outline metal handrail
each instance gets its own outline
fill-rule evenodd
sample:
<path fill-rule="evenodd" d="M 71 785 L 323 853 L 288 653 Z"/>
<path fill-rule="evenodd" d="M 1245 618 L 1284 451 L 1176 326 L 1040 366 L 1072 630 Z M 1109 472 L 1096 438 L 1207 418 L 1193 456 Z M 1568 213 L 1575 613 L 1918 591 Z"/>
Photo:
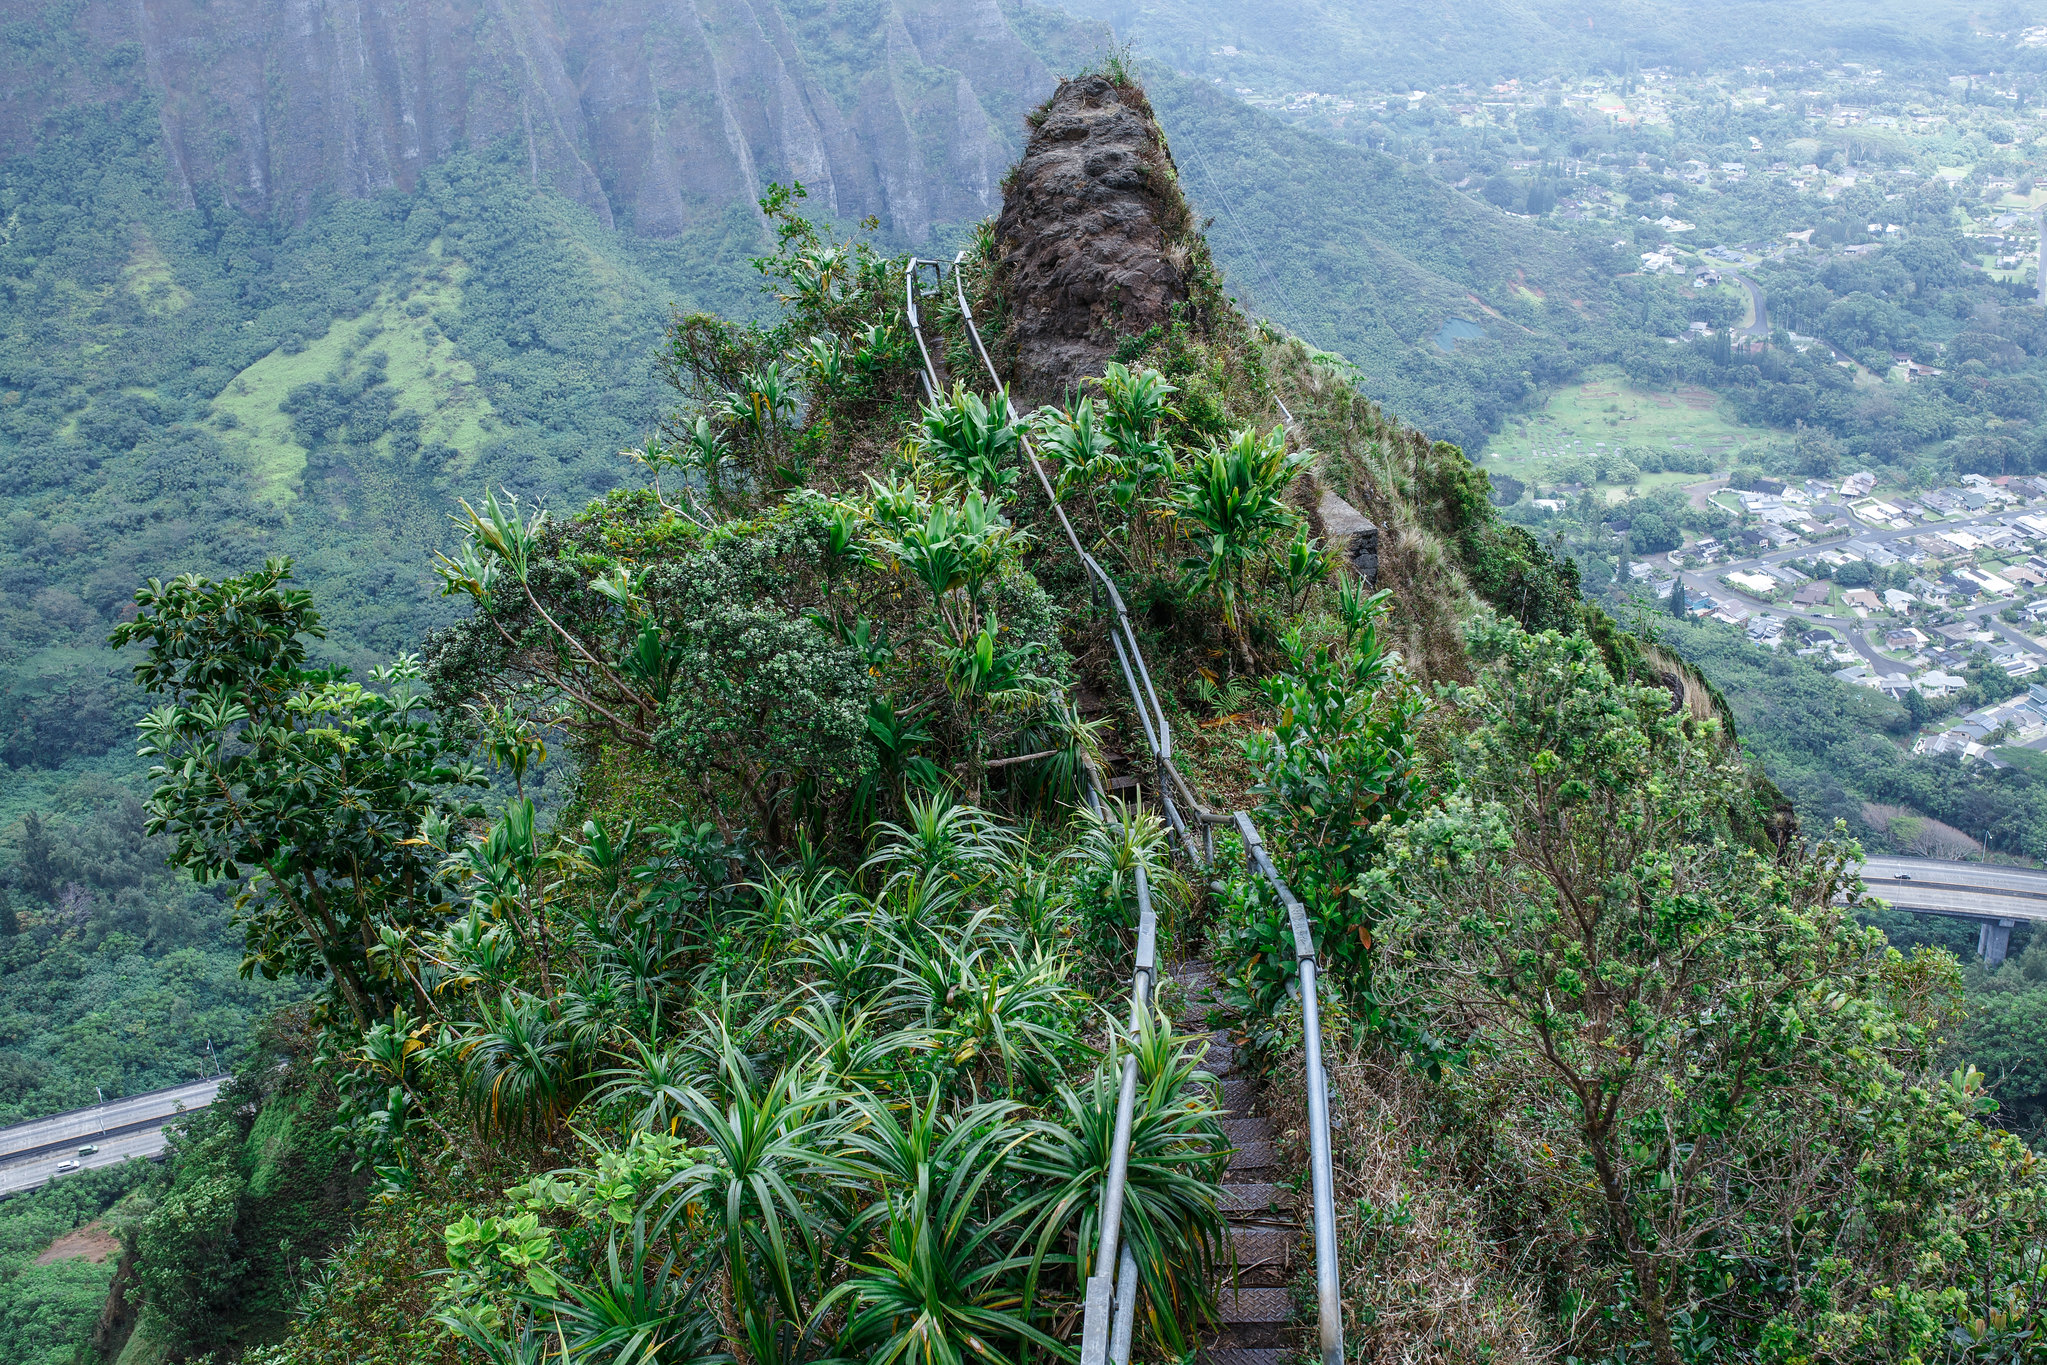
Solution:
<path fill-rule="evenodd" d="M 1130 621 L 1130 613 L 1114 580 L 1089 551 L 1074 528 L 1028 435 L 1018 423 L 1017 441 L 1059 526 L 1093 586 L 1109 607 L 1109 646 L 1116 651 L 1116 666 L 1123 676 L 1144 742 L 1155 764 L 1159 802 L 1195 863 L 1201 859 L 1167 789 L 1169 775 L 1192 805 L 1193 794 L 1173 763 L 1173 725 L 1167 718 Z M 952 288 L 960 304 L 960 319 L 966 323 L 966 331 L 1012 423 L 1018 414 L 981 338 L 981 327 L 974 326 L 974 309 L 968 303 L 959 267 L 967 256 L 962 252 L 952 259 Z M 925 386 L 934 404 L 941 397 L 935 391 L 935 373 L 923 342 L 923 328 L 917 313 L 915 278 L 924 265 L 939 269 L 938 262 L 922 262 L 913 257 L 907 266 L 909 323 L 925 362 Z"/>
<path fill-rule="evenodd" d="M 1216 812 L 1201 801 L 1173 761 L 1171 729 L 1157 696 L 1122 597 L 1108 574 L 1079 539 L 1028 436 L 1019 431 L 1019 443 L 1072 550 L 1111 609 L 1110 638 L 1143 735 L 1155 759 L 1158 799 L 1196 866 L 1213 860 L 1212 829 L 1233 824 L 1243 838 L 1247 859 L 1270 883 L 1289 912 L 1302 995 L 1320 1348 L 1324 1365 L 1343 1365 L 1344 1353 L 1333 1200 L 1333 1175 L 1326 1072 L 1322 1066 L 1316 953 L 1307 913 L 1277 873 L 1248 814 Z M 1133 1337 L 1137 1274 L 1134 1258 L 1119 1238 L 1138 1076 L 1135 1055 L 1125 1055 L 1110 1166 L 1105 1182 L 1096 1273 L 1087 1280 L 1080 1365 L 1128 1365 Z M 1132 993 L 1131 1030 L 1136 1032 L 1150 1003 L 1156 968 L 1156 923 L 1145 872 L 1139 867 L 1135 875 L 1140 914 Z M 933 404 L 942 400 L 917 309 L 917 273 L 927 265 L 940 277 L 944 266 L 912 257 L 905 270 L 907 316 L 924 365 L 920 377 Z M 961 252 L 952 263 L 956 297 L 972 344 L 1012 422 L 1017 414 L 980 335 L 964 290 Z M 1208 856 L 1197 846 L 1171 795 L 1175 787 L 1202 828 Z M 1098 815 L 1102 808 L 1091 769 L 1089 797 Z M 1274 395 L 1289 428 L 1294 416 Z M 1112 1282 L 1106 1270 L 1113 1262 L 1118 1270 Z"/>
<path fill-rule="evenodd" d="M 1238 811 L 1233 818 L 1245 845 L 1247 861 L 1270 883 L 1288 913 L 1299 975 L 1309 1115 L 1310 1160 L 1319 1329 L 1321 1353 L 1326 1365 L 1343 1365 L 1341 1302 L 1335 1230 L 1332 1150 L 1328 1109 L 1327 1076 L 1322 1060 L 1317 981 L 1318 964 L 1311 925 L 1304 908 L 1280 878 L 1248 813 Z"/>

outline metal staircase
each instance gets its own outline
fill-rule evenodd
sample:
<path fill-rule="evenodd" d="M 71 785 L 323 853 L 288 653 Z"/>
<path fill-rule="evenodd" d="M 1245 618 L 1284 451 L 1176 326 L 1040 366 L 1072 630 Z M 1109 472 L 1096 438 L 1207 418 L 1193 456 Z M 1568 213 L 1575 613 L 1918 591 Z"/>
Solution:
<path fill-rule="evenodd" d="M 1108 635 L 1151 766 L 1138 786 L 1158 803 L 1190 863 L 1200 869 L 1214 863 L 1214 829 L 1232 826 L 1241 838 L 1252 869 L 1268 881 L 1289 913 L 1301 983 L 1311 1178 L 1310 1218 L 1316 1266 L 1318 1345 L 1323 1365 L 1342 1365 L 1344 1351 L 1334 1223 L 1333 1182 L 1326 1076 L 1322 1068 L 1313 930 L 1303 909 L 1278 875 L 1248 814 L 1215 812 L 1201 800 L 1174 764 L 1172 734 L 1116 584 L 1080 541 L 1026 435 L 1022 453 L 1108 619 Z M 1206 1068 L 1220 1079 L 1224 1130 L 1234 1148 L 1219 1208 L 1227 1220 L 1236 1274 L 1218 1293 L 1220 1323 L 1200 1351 L 1205 1365 L 1276 1365 L 1287 1349 L 1294 1317 L 1287 1265 L 1302 1215 L 1278 1181 L 1273 1134 L 1269 1121 L 1257 1115 L 1257 1080 L 1237 1067 L 1239 1052 L 1226 1029 L 1210 1035 Z M 1120 1222 L 1138 1077 L 1135 1057 L 1124 1058 L 1112 1160 L 1102 1195 L 1101 1243 L 1086 1290 L 1080 1365 L 1128 1365 L 1139 1284 L 1135 1263 L 1120 1245 Z M 921 377 L 931 402 L 942 401 L 948 386 L 927 342 L 918 304 L 938 298 L 948 266 L 911 258 L 905 272 L 905 311 L 923 361 Z M 1139 922 L 1132 982 L 1131 1026 L 1149 1010 L 1157 982 L 1156 920 L 1142 869 L 1136 879 Z M 1189 962 L 1177 968 L 1190 1002 L 1178 1024 L 1203 1030 L 1214 1007 L 1214 974 L 1207 963 Z M 975 323 L 961 273 L 962 254 L 949 265 L 960 316 L 997 402 L 1010 401 Z M 1099 813 L 1104 780 L 1090 771 L 1088 800 Z"/>

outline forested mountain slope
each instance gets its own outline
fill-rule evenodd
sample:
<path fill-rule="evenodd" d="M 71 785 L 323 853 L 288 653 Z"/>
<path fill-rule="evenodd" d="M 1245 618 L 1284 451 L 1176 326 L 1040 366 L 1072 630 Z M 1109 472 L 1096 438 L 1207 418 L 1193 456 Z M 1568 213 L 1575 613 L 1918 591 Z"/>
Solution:
<path fill-rule="evenodd" d="M 1595 321 L 1607 311 L 1616 252 L 1462 195 L 1398 158 L 1298 131 L 1198 81 L 1158 78 L 1150 82 L 1190 200 L 1212 223 L 1208 234 L 1233 286 L 1251 306 L 1308 342 L 1340 353 L 1357 366 L 1362 390 L 1437 436 L 1476 449 L 1502 416 L 1539 389 L 1603 354 L 1610 344 Z M 1453 317 L 1469 322 L 1460 339 L 1438 339 Z"/>

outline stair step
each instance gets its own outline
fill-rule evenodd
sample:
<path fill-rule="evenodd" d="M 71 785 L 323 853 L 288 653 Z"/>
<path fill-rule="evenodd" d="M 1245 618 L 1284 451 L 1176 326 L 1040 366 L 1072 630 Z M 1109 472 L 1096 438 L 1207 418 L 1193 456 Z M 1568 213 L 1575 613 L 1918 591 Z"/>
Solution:
<path fill-rule="evenodd" d="M 1293 1321 L 1294 1307 L 1291 1290 L 1284 1288 L 1248 1288 L 1236 1289 L 1224 1287 L 1218 1295 L 1219 1318 L 1226 1325 L 1251 1324 L 1277 1324 Z"/>
<path fill-rule="evenodd" d="M 1267 1267 L 1283 1267 L 1288 1258 L 1288 1251 L 1295 1234 L 1288 1229 L 1234 1226 L 1229 1229 L 1230 1245 L 1240 1272 Z"/>
<path fill-rule="evenodd" d="M 1250 1118 L 1232 1118 L 1221 1120 L 1220 1126 L 1226 1138 L 1234 1145 L 1241 1146 L 1250 1142 L 1270 1141 L 1273 1135 L 1271 1120 L 1260 1117 Z"/>
<path fill-rule="evenodd" d="M 1226 1217 L 1236 1214 L 1257 1214 L 1270 1213 L 1275 1206 L 1285 1207 L 1285 1193 L 1276 1184 L 1262 1183 L 1228 1184 L 1221 1187 L 1221 1198 L 1218 1203 L 1218 1210 Z"/>
<path fill-rule="evenodd" d="M 1221 1103 L 1224 1110 L 1235 1116 L 1248 1117 L 1256 1095 L 1256 1081 L 1251 1077 L 1240 1073 L 1221 1078 Z"/>
<path fill-rule="evenodd" d="M 1208 1036 L 1200 1064 L 1203 1069 L 1220 1078 L 1236 1071 L 1237 1049 L 1227 1030 L 1217 1030 Z"/>
<path fill-rule="evenodd" d="M 1278 1162 L 1274 1146 L 1270 1141 L 1253 1141 L 1235 1144 L 1236 1148 L 1229 1161 L 1228 1170 L 1233 1173 L 1248 1170 L 1263 1169 L 1275 1166 Z"/>
<path fill-rule="evenodd" d="M 1197 1353 L 1197 1365 L 1282 1365 L 1290 1353 L 1281 1348 L 1210 1348 L 1204 1347 Z"/>

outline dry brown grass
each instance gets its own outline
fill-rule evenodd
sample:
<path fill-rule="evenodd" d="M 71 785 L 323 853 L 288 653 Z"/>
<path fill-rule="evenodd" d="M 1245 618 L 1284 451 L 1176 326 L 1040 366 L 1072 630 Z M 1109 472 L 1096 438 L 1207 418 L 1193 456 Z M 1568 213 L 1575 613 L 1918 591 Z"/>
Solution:
<path fill-rule="evenodd" d="M 1457 1365 L 1480 1361 L 1502 1365 L 1559 1360 L 1562 1346 L 1539 1303 L 1538 1286 L 1526 1268 L 1529 1246 L 1499 1229 L 1497 1184 L 1516 1182 L 1513 1172 L 1541 1159 L 1535 1152 L 1506 1154 L 1503 1166 L 1473 1171 L 1470 1152 L 1445 1126 L 1444 1094 L 1390 1057 L 1330 1038 L 1326 1058 L 1332 1091 L 1336 1210 L 1347 1358 L 1362 1365 Z M 1297 1084 L 1274 1087 L 1272 1111 L 1290 1166 L 1306 1167 L 1306 1118 Z M 1300 1077 L 1303 1061 L 1297 1051 L 1274 1069 L 1278 1077 Z M 1313 1266 L 1305 1235 L 1299 1265 Z"/>
<path fill-rule="evenodd" d="M 1865 802 L 1862 809 L 1864 817 L 1873 827 L 1887 831 L 1900 848 L 1915 855 L 1934 858 L 1963 859 L 1983 852 L 1984 844 L 1955 827 L 1906 807 Z"/>
<path fill-rule="evenodd" d="M 1402 467 L 1427 440 L 1388 417 L 1341 374 L 1316 361 L 1298 341 L 1267 342 L 1263 360 L 1275 386 L 1293 412 L 1301 435 L 1318 455 L 1317 469 L 1330 487 L 1370 517 L 1380 531 L 1378 586 L 1391 592 L 1387 629 L 1411 671 L 1423 682 L 1469 680 L 1469 671 L 1462 640 L 1462 624 L 1485 608 L 1464 576 L 1453 550 L 1433 533 L 1407 497 Z"/>

